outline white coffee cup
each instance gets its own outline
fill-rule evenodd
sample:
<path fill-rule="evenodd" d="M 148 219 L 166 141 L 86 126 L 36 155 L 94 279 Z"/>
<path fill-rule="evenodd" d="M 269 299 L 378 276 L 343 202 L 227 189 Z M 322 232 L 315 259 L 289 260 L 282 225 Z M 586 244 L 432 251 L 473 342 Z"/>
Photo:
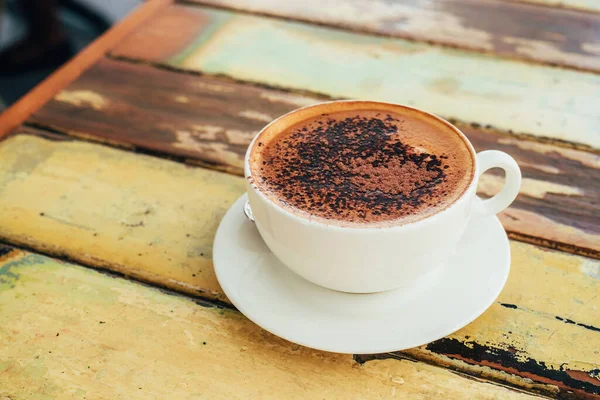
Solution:
<path fill-rule="evenodd" d="M 521 182 L 521 172 L 515 160 L 506 153 L 492 150 L 476 153 L 468 140 L 460 130 L 448 122 L 436 116 L 414 108 L 386 103 L 363 101 L 338 101 L 309 106 L 291 112 L 271 122 L 252 140 L 245 157 L 245 171 L 249 201 L 256 226 L 265 243 L 281 262 L 303 278 L 318 285 L 334 290 L 356 293 L 367 293 L 385 291 L 406 285 L 440 266 L 450 257 L 464 232 L 469 219 L 484 217 L 498 213 L 510 205 L 518 194 Z M 352 110 L 401 108 L 424 114 L 450 127 L 463 138 L 475 159 L 475 173 L 467 189 L 453 204 L 439 212 L 412 223 L 386 227 L 359 227 L 335 225 L 309 219 L 286 210 L 260 191 L 251 178 L 250 155 L 256 141 L 267 132 L 282 131 L 300 121 L 330 111 L 332 107 Z M 499 193 L 491 198 L 474 203 L 479 178 L 485 171 L 496 167 L 505 170 L 506 183 Z"/>

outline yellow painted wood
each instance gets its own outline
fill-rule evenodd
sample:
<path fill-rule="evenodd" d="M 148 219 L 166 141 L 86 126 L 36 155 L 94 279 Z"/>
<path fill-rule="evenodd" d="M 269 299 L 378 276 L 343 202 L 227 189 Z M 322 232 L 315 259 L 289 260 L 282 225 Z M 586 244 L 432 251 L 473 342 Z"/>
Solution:
<path fill-rule="evenodd" d="M 600 75 L 586 73 L 498 58 L 488 55 L 389 38 L 376 37 L 277 19 L 205 9 L 201 19 L 213 21 L 195 39 L 181 38 L 179 54 L 169 58 L 159 57 L 153 60 L 179 68 L 213 74 L 224 74 L 238 79 L 295 89 L 314 91 L 332 96 L 382 100 L 412 105 L 445 116 L 511 131 L 573 142 L 600 149 L 600 115 L 597 111 L 600 100 Z M 159 30 L 160 24 L 151 24 L 139 30 L 114 51 L 115 55 L 137 58 L 149 57 L 147 40 Z M 198 14 L 202 8 L 194 8 L 193 13 Z"/>
<path fill-rule="evenodd" d="M 213 237 L 221 217 L 245 189 L 243 179 L 218 172 L 197 168 L 82 142 L 54 142 L 29 136 L 18 136 L 3 141 L 0 149 L 0 237 L 57 254 L 66 254 L 80 262 L 108 268 L 147 281 L 157 282 L 174 289 L 211 298 L 223 298 L 222 293 L 214 275 L 211 259 Z"/>
<path fill-rule="evenodd" d="M 447 337 L 458 341 L 485 344 L 493 348 L 516 351 L 517 359 L 523 361 L 530 359 L 545 362 L 547 367 L 556 370 L 584 371 L 588 372 L 600 368 L 600 265 L 599 261 L 543 249 L 512 241 L 511 246 L 511 271 L 506 286 L 495 304 L 473 323 Z M 443 357 L 433 354 L 424 346 L 410 352 L 424 356 L 429 355 L 441 361 Z M 556 317 L 570 320 L 589 327 L 566 323 Z M 600 376 L 590 380 L 600 387 Z"/>
<path fill-rule="evenodd" d="M 0 146 L 0 236 L 4 240 L 67 256 L 82 263 L 104 267 L 186 293 L 227 301 L 216 281 L 211 263 L 211 247 L 217 224 L 228 207 L 245 190 L 242 178 L 190 167 L 172 162 L 83 142 L 57 142 L 20 134 L 5 140 Z M 524 363 L 529 358 L 549 370 L 562 368 L 582 374 L 600 387 L 600 380 L 588 374 L 600 367 L 600 336 L 594 329 L 600 328 L 600 261 L 543 249 L 512 241 L 512 268 L 508 283 L 497 302 L 479 319 L 450 337 L 469 347 L 474 343 L 494 349 L 512 349 Z M 443 363 L 446 359 L 424 346 L 414 351 L 417 357 L 432 357 Z M 515 378 L 497 369 L 482 369 L 496 379 L 510 381 Z M 453 360 L 453 366 L 459 369 L 479 368 Z M 534 385 L 520 380 L 520 386 Z"/>
<path fill-rule="evenodd" d="M 282 340 L 262 330 L 235 311 L 203 307 L 188 299 L 162 293 L 157 290 L 34 254 L 14 251 L 0 261 L 0 399 L 317 399 L 411 398 L 415 399 L 533 399 L 538 397 L 516 392 L 496 385 L 462 377 L 446 369 L 407 360 L 376 360 L 360 365 L 349 355 L 340 355 L 312 350 Z"/>

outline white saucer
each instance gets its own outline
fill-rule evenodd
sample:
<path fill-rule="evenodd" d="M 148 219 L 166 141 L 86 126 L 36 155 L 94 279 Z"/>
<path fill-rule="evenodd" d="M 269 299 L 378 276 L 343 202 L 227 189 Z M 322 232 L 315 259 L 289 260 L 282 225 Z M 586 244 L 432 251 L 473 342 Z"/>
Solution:
<path fill-rule="evenodd" d="M 215 271 L 222 289 L 234 305 L 251 320 L 268 331 L 290 341 L 312 348 L 333 352 L 363 354 L 389 352 L 415 347 L 441 338 L 465 326 L 485 311 L 499 295 L 507 279 L 510 266 L 510 250 L 506 233 L 496 216 L 471 222 L 455 253 L 444 267 L 438 269 L 409 287 L 376 294 L 352 294 L 333 291 L 310 283 L 289 270 L 270 252 L 253 223 L 244 216 L 243 207 L 247 197 L 243 195 L 230 209 L 221 222 L 216 235 L 213 252 Z"/>

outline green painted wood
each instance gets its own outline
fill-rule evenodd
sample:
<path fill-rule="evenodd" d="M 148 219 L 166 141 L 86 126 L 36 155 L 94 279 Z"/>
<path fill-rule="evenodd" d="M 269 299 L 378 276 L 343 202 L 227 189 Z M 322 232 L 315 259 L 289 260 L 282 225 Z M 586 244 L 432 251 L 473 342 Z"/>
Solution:
<path fill-rule="evenodd" d="M 503 130 L 576 143 L 596 149 L 600 148 L 600 112 L 600 76 L 591 74 L 497 58 L 487 55 L 395 39 L 369 36 L 306 24 L 194 7 L 174 6 L 129 37 L 112 53 L 116 56 L 152 61 L 186 70 L 225 75 L 242 80 L 341 97 L 381 100 L 413 105 L 446 117 L 492 126 Z M 162 44 L 148 40 L 150 32 L 155 38 L 162 25 L 160 20 L 172 12 L 182 13 L 185 9 L 202 21 L 211 20 L 195 41 L 183 36 L 177 38 L 181 44 L 179 54 L 167 57 L 154 50 Z"/>
<path fill-rule="evenodd" d="M 305 0 L 301 2 L 272 0 L 190 0 L 196 3 L 253 13 L 285 18 L 381 35 L 396 37 L 501 55 L 507 57 L 589 71 L 600 72 L 600 13 L 593 13 L 577 10 L 498 0 L 438 0 L 434 1 L 412 0 L 395 1 L 383 0 L 345 0 L 342 4 L 337 0 Z"/>

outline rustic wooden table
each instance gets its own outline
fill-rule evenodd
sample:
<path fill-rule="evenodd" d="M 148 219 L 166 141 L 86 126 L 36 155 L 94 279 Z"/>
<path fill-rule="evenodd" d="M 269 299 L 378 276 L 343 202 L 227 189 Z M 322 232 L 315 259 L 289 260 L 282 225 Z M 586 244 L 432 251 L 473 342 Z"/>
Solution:
<path fill-rule="evenodd" d="M 0 301 L 0 399 L 377 398 L 600 398 L 600 2 L 589 0 L 447 0 L 441 1 L 335 0 L 187 0 L 181 3 L 151 0 L 0 116 Z M 235 199 L 243 193 L 242 156 L 252 136 L 271 119 L 300 106 L 342 96 L 383 100 L 418 106 L 454 121 L 480 150 L 491 148 L 506 151 L 517 159 L 525 176 L 518 201 L 499 216 L 511 238 L 512 268 L 508 284 L 492 307 L 473 323 L 444 339 L 407 351 L 373 356 L 328 354 L 285 342 L 254 325 L 232 307 L 217 283 L 211 261 L 212 242 L 218 222 Z M 482 195 L 493 193 L 502 183 L 500 176 L 488 175 L 480 186 Z"/>

